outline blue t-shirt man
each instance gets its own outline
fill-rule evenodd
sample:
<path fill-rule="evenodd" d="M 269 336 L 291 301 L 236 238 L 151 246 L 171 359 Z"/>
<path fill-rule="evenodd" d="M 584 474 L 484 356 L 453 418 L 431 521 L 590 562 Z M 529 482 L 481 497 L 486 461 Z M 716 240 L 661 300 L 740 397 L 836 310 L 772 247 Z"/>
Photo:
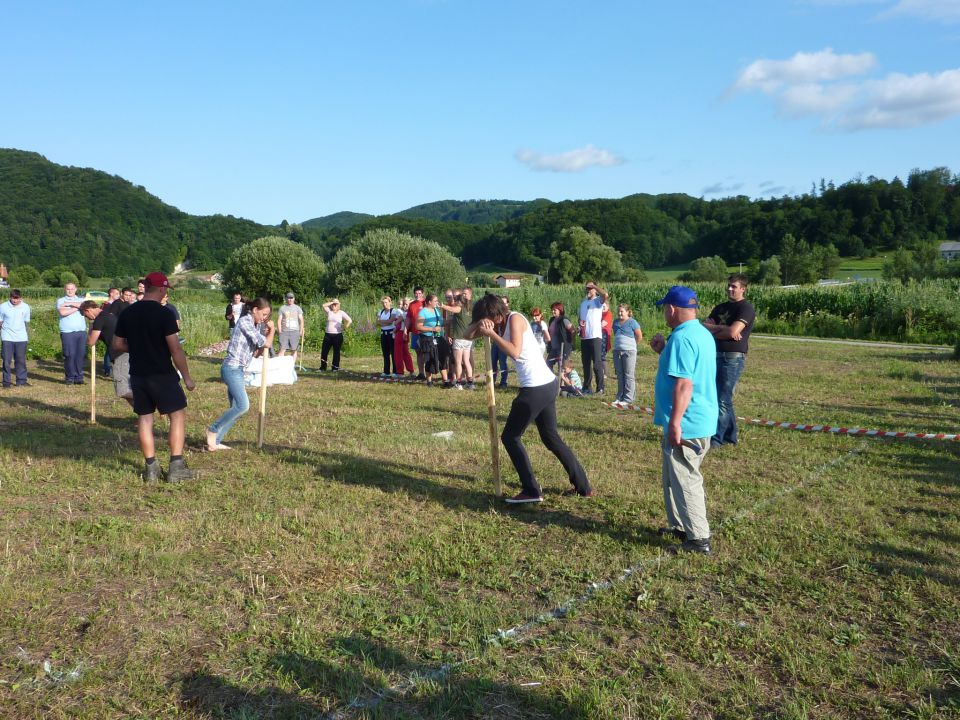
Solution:
<path fill-rule="evenodd" d="M 659 358 L 658 370 L 655 382 L 655 424 L 667 429 L 673 404 L 673 392 L 677 377 L 692 380 L 692 397 L 681 421 L 681 439 L 709 438 L 715 432 L 719 410 L 716 388 L 716 346 L 713 337 L 696 318 L 679 324 L 671 333 Z"/>
<path fill-rule="evenodd" d="M 21 300 L 16 304 L 8 300 L 0 305 L 0 340 L 7 342 L 28 342 L 28 335 L 26 325 L 31 321 L 31 310 L 29 305 Z"/>

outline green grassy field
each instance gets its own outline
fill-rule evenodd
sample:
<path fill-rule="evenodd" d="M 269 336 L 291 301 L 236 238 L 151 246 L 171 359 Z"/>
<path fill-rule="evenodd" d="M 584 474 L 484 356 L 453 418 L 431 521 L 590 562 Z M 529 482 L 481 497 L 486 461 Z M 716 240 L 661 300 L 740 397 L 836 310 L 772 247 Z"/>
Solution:
<path fill-rule="evenodd" d="M 369 718 L 949 718 L 960 714 L 960 443 L 876 440 L 745 426 L 740 446 L 710 453 L 704 465 L 715 550 L 713 557 L 673 557 L 655 533 L 663 518 L 657 431 L 643 414 L 612 411 L 593 399 L 559 401 L 560 430 L 584 463 L 599 495 L 591 500 L 559 496 L 567 481 L 531 430 L 528 446 L 548 498 L 541 508 L 512 510 L 493 497 L 484 394 L 375 383 L 347 376 L 305 374 L 295 386 L 270 388 L 265 447 L 257 450 L 255 413 L 244 417 L 228 438 L 231 453 L 201 453 L 203 427 L 226 407 L 216 359 L 190 360 L 200 387 L 189 397 L 189 461 L 202 478 L 183 487 L 144 487 L 139 478 L 141 463 L 131 412 L 100 382 L 97 425 L 88 424 L 90 387 L 63 387 L 55 362 L 31 363 L 32 388 L 4 391 L 0 416 L 0 717 Z M 960 368 L 944 354 L 756 340 L 738 393 L 739 412 L 777 420 L 934 432 L 960 431 Z M 655 358 L 648 349 L 638 360 L 639 403 L 650 404 Z M 347 356 L 345 367 L 379 371 L 378 358 Z M 501 423 L 514 391 L 499 396 Z M 504 456 L 506 490 L 517 487 Z M 431 437 L 451 429 L 450 441 Z"/>

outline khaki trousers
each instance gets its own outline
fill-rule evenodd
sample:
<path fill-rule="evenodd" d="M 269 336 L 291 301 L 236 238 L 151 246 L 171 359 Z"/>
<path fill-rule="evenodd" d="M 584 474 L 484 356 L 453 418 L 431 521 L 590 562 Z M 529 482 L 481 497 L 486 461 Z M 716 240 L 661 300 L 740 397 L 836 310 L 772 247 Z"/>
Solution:
<path fill-rule="evenodd" d="M 706 514 L 704 484 L 700 466 L 710 446 L 710 438 L 685 439 L 680 447 L 673 447 L 667 442 L 666 431 L 661 442 L 662 455 L 662 480 L 666 513 L 669 525 L 673 528 L 682 528 L 688 539 L 706 539 L 710 537 L 710 529 Z"/>

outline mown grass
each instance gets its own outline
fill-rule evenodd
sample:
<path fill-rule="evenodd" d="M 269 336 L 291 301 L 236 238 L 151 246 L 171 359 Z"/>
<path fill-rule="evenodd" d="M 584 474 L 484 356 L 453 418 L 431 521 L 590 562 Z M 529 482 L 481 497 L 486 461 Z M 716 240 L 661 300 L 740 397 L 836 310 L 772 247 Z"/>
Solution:
<path fill-rule="evenodd" d="M 670 557 L 655 532 L 662 515 L 657 431 L 644 414 L 609 411 L 593 399 L 560 401 L 560 430 L 582 459 L 600 495 L 592 501 L 559 497 L 567 481 L 531 431 L 529 449 L 548 496 L 542 508 L 513 511 L 492 496 L 484 394 L 369 382 L 347 376 L 305 374 L 295 386 L 270 388 L 265 448 L 257 451 L 255 416 L 244 417 L 229 437 L 233 453 L 200 453 L 202 430 L 226 405 L 216 359 L 193 358 L 190 366 L 201 387 L 189 397 L 189 461 L 203 476 L 185 487 L 143 488 L 132 416 L 101 384 L 97 425 L 88 425 L 89 387 L 64 388 L 55 362 L 31 363 L 32 388 L 6 392 L 0 401 L 0 717 L 167 717 L 206 718 L 371 717 L 537 718 L 954 717 L 960 712 L 960 489 L 958 444 L 881 441 L 744 426 L 741 445 L 711 453 L 704 464 L 716 552 L 711 558 Z M 755 340 L 738 396 L 740 413 L 780 420 L 933 432 L 960 430 L 960 369 L 947 355 Z M 513 641 L 489 642 L 497 633 L 587 594 L 592 583 L 619 576 L 624 568 L 638 568 L 628 580 L 594 593 L 556 622 L 533 625 Z M 638 360 L 639 401 L 649 405 L 656 358 L 647 350 Z M 347 356 L 346 367 L 379 371 L 379 358 Z M 501 394 L 501 421 L 513 391 Z M 430 435 L 453 429 L 449 442 Z"/>

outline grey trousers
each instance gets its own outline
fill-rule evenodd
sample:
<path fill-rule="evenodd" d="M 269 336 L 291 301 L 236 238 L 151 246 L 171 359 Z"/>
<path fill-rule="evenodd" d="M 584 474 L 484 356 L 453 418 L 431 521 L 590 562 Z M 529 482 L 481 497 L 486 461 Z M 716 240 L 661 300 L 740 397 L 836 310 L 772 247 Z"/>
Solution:
<path fill-rule="evenodd" d="M 662 454 L 662 481 L 667 519 L 670 527 L 684 530 L 688 539 L 706 539 L 710 537 L 710 528 L 707 520 L 703 477 L 700 471 L 700 466 L 710 446 L 710 437 L 684 440 L 680 447 L 672 447 L 667 441 L 666 428 L 661 444 Z"/>

